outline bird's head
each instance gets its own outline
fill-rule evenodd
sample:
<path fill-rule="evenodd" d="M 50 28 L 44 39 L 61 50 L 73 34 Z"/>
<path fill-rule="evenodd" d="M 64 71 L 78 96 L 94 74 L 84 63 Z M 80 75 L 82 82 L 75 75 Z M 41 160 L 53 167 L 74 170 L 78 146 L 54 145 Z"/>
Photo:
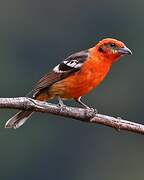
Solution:
<path fill-rule="evenodd" d="M 99 42 L 95 47 L 96 47 L 96 50 L 99 55 L 107 59 L 108 59 L 113 62 L 117 61 L 119 58 L 125 55 L 131 55 L 132 53 L 132 52 L 129 48 L 128 49 L 124 43 L 118 40 L 110 38 L 105 38 L 107 39 L 104 39 L 100 41 Z"/>

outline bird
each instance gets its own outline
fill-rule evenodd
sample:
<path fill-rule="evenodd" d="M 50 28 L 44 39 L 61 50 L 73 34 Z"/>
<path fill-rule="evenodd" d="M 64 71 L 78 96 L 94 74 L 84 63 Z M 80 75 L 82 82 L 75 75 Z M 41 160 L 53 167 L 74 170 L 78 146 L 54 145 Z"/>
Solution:
<path fill-rule="evenodd" d="M 100 40 L 97 44 L 90 48 L 73 54 L 69 56 L 51 70 L 40 79 L 32 90 L 32 98 L 36 100 L 43 101 L 48 101 L 51 99 L 57 98 L 59 102 L 59 106 L 62 107 L 64 106 L 63 100 L 74 100 L 80 104 L 85 108 L 89 108 L 89 106 L 82 102 L 81 98 L 87 94 L 95 88 L 104 80 L 111 68 L 113 64 L 119 60 L 122 57 L 126 55 L 132 55 L 132 52 L 123 42 L 113 38 L 107 38 Z M 33 110 L 21 110 L 15 115 L 6 122 L 5 128 L 12 128 L 16 129 L 23 125 L 29 117 L 33 114 Z"/>

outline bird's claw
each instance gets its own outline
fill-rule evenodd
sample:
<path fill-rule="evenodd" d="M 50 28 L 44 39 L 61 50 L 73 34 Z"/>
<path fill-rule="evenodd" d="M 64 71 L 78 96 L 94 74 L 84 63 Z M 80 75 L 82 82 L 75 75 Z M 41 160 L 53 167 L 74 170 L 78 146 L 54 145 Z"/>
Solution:
<path fill-rule="evenodd" d="M 98 114 L 98 110 L 95 108 L 86 108 L 96 114 Z"/>
<path fill-rule="evenodd" d="M 92 108 L 95 114 L 98 114 L 98 110 L 96 108 Z"/>
<path fill-rule="evenodd" d="M 66 106 L 65 104 L 58 103 L 58 107 L 60 108 L 60 112 L 64 110 L 65 110 Z"/>

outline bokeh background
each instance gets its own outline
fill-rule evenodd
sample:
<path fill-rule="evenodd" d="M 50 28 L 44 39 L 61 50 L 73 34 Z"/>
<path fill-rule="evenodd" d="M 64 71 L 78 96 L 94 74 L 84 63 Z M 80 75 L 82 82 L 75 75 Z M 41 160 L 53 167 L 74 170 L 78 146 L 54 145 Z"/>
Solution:
<path fill-rule="evenodd" d="M 59 1 L 55 0 L 0 0 L 0 6 L 0 93 L 1 97 L 12 97 L 23 96 L 29 92 L 39 78 L 45 74 L 50 69 L 70 54 L 92 46 L 101 39 L 107 37 L 111 37 L 119 39 L 125 42 L 128 47 L 133 51 L 133 56 L 124 57 L 121 61 L 114 65 L 109 75 L 104 82 L 95 90 L 84 98 L 85 103 L 97 108 L 101 113 L 123 118 L 144 124 L 144 56 L 143 52 L 144 32 L 144 0 L 123 0 L 119 1 L 111 0 L 92 0 L 88 1 L 80 0 L 63 0 Z M 16 130 L 4 129 L 4 125 L 8 118 L 17 111 L 4 109 L 0 111 L 0 179 L 5 180 L 37 180 L 41 179 L 60 180 L 93 180 L 97 179 L 101 180 L 105 179 L 110 180 L 114 179 L 121 180 L 144 180 L 144 136 L 127 132 L 117 132 L 110 128 L 98 125 L 91 124 L 87 124 L 61 117 L 37 113 L 21 128 Z M 75 106 L 75 103 L 66 103 Z"/>

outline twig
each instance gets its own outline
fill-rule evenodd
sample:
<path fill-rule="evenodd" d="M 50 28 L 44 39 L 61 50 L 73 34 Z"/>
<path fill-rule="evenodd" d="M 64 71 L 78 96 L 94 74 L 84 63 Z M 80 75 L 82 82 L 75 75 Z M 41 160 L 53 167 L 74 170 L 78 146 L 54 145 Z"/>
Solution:
<path fill-rule="evenodd" d="M 99 114 L 94 114 L 96 113 L 92 110 L 88 109 L 78 108 L 66 106 L 63 108 L 62 108 L 57 105 L 52 104 L 50 103 L 34 100 L 30 98 L 24 97 L 19 97 L 17 98 L 0 98 L 0 108 L 8 108 L 24 110 L 32 110 L 38 112 L 48 113 L 65 117 L 70 118 L 74 118 L 72 119 L 83 121 L 81 122 L 95 123 L 100 124 L 114 128 L 117 130 L 125 130 L 141 134 L 144 134 L 144 125 L 136 123 L 119 118 L 115 118 L 110 116 Z"/>

